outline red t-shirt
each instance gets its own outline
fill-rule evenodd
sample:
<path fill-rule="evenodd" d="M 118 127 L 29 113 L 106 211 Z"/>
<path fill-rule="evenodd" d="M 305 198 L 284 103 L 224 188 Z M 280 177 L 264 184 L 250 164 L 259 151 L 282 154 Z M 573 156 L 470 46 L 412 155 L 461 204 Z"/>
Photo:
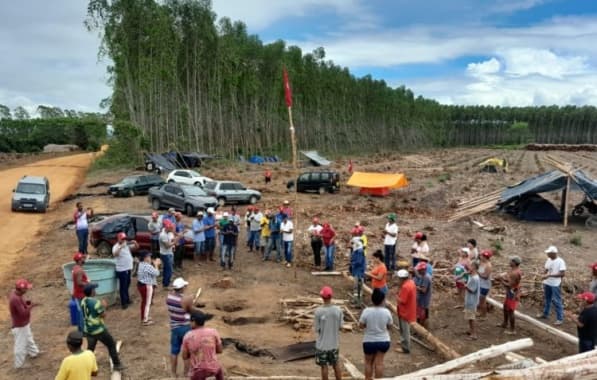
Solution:
<path fill-rule="evenodd" d="M 24 327 L 30 323 L 30 306 L 26 302 L 21 295 L 17 294 L 16 290 L 13 290 L 10 295 L 9 300 L 9 305 L 13 328 L 18 327 Z"/>
<path fill-rule="evenodd" d="M 412 279 L 407 279 L 401 286 L 399 292 L 397 296 L 397 305 L 398 309 L 397 312 L 400 318 L 410 323 L 416 321 L 416 285 Z"/>
<path fill-rule="evenodd" d="M 72 273 L 73 289 L 73 294 L 72 294 L 74 298 L 81 300 L 85 297 L 84 290 L 84 286 L 81 286 L 77 285 L 76 279 L 76 275 L 78 272 L 82 272 L 82 280 L 85 284 L 89 282 L 88 278 L 85 272 L 81 266 L 77 264 L 73 267 Z"/>
<path fill-rule="evenodd" d="M 205 370 L 214 372 L 218 371 L 221 367 L 216 355 L 216 346 L 222 343 L 218 332 L 214 329 L 203 327 L 201 328 L 193 329 L 184 336 L 182 345 L 184 349 L 190 353 L 191 370 Z"/>
<path fill-rule="evenodd" d="M 324 245 L 328 246 L 330 245 L 332 240 L 336 235 L 335 231 L 330 227 L 328 228 L 324 227 L 321 231 L 320 234 L 323 240 Z"/>

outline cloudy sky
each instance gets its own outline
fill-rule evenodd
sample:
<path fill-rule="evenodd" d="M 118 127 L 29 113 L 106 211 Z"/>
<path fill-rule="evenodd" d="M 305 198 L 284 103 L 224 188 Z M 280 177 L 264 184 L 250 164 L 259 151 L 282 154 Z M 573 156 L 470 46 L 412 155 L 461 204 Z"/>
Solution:
<path fill-rule="evenodd" d="M 244 21 L 251 33 L 258 34 L 264 42 L 284 39 L 308 52 L 320 46 L 325 48 L 328 59 L 348 68 L 358 76 L 369 74 L 394 86 L 406 85 L 416 93 L 449 104 L 484 104 L 517 106 L 552 104 L 597 105 L 597 1 L 588 0 L 234 0 L 212 0 L 216 14 Z M 83 25 L 87 2 L 83 0 L 24 0 L 0 2 L 0 103 L 13 107 L 21 105 L 33 110 L 39 103 L 90 111 L 98 110 L 100 100 L 110 95 L 105 73 L 106 62 L 98 61 L 97 53 L 99 41 L 96 35 L 87 32 Z"/>

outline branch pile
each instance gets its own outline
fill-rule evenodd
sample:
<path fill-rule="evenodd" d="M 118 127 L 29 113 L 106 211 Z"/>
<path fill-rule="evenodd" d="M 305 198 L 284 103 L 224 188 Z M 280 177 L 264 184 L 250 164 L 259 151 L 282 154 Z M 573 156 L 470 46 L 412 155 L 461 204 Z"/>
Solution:
<path fill-rule="evenodd" d="M 526 150 L 535 151 L 549 151 L 553 150 L 564 151 L 569 151 L 573 152 L 578 151 L 597 151 L 597 144 L 528 144 L 525 148 Z"/>
<path fill-rule="evenodd" d="M 280 320 L 285 321 L 291 324 L 295 330 L 308 330 L 313 329 L 314 317 L 315 309 L 324 303 L 320 298 L 310 297 L 299 297 L 297 298 L 289 298 L 280 300 L 283 309 Z M 342 299 L 332 299 L 332 304 L 339 306 L 343 311 L 345 323 L 341 326 L 343 331 L 352 331 L 356 329 L 358 324 L 358 320 L 354 313 L 348 307 L 348 300 Z"/>

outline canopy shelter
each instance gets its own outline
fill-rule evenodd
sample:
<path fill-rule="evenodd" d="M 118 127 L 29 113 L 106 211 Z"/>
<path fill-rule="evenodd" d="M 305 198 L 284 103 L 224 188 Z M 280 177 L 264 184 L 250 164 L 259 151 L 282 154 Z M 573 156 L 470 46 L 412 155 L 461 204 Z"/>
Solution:
<path fill-rule="evenodd" d="M 347 183 L 347 186 L 360 187 L 360 194 L 364 195 L 385 196 L 389 194 L 391 189 L 397 189 L 408 186 L 408 181 L 405 175 L 401 173 L 390 174 L 384 173 L 376 173 L 354 172 Z"/>
<path fill-rule="evenodd" d="M 312 150 L 313 151 L 301 151 L 301 155 L 302 154 L 307 157 L 314 166 L 328 166 L 332 164 L 333 163 L 322 156 L 316 151 Z"/>

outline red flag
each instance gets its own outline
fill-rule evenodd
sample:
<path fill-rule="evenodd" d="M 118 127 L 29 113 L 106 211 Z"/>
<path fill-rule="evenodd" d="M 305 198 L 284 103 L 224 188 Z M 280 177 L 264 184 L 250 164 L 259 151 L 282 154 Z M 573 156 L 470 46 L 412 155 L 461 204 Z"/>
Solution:
<path fill-rule="evenodd" d="M 284 68 L 283 71 L 283 76 L 285 95 L 285 99 L 287 107 L 292 107 L 292 94 L 289 82 L 288 74 L 286 68 Z"/>
<path fill-rule="evenodd" d="M 348 168 L 348 172 L 351 173 L 353 172 L 353 164 L 351 159 L 350 158 Z"/>

